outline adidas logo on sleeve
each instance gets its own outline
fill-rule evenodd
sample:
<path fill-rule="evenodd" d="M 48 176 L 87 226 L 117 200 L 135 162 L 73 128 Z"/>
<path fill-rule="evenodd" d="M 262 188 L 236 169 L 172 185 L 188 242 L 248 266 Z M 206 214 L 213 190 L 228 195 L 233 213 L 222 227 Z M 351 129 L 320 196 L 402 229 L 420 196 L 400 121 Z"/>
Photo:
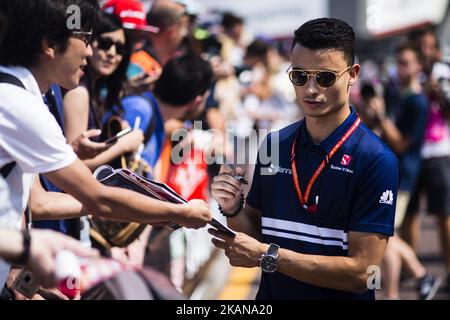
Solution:
<path fill-rule="evenodd" d="M 386 190 L 381 196 L 379 202 L 380 204 L 384 204 L 393 205 L 393 194 L 392 190 Z"/>

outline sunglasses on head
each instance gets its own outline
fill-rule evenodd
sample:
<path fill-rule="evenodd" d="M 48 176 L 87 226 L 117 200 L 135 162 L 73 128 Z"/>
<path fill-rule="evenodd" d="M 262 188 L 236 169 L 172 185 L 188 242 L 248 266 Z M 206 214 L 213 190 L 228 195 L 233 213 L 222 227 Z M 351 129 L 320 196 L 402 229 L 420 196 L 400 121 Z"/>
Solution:
<path fill-rule="evenodd" d="M 122 55 L 122 56 L 126 54 L 127 50 L 127 49 L 126 45 L 118 41 L 117 42 L 107 37 L 99 37 L 95 40 L 97 40 L 97 47 L 98 49 L 108 51 L 114 44 L 117 54 Z"/>
<path fill-rule="evenodd" d="M 310 70 L 292 69 L 289 73 L 289 78 L 293 85 L 299 87 L 304 87 L 308 85 L 311 76 L 313 76 L 315 81 L 318 86 L 324 88 L 328 88 L 334 85 L 337 80 L 346 72 L 350 70 L 354 66 L 349 66 L 344 70 L 340 72 L 336 72 L 327 70 Z"/>
<path fill-rule="evenodd" d="M 87 47 L 91 44 L 92 38 L 92 32 L 82 31 L 71 31 L 70 35 L 73 37 L 83 41 Z"/>

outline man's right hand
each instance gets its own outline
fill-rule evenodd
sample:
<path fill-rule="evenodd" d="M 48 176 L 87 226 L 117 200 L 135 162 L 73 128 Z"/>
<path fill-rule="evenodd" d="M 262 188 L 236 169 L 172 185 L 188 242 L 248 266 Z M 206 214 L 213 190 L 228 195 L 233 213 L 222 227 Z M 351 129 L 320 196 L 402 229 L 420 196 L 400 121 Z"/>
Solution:
<path fill-rule="evenodd" d="M 228 165 L 222 165 L 218 175 L 213 179 L 213 183 L 211 187 L 213 197 L 223 209 L 227 213 L 235 211 L 239 206 L 240 202 L 240 197 L 243 192 L 243 187 L 241 183 L 236 179 L 232 176 L 237 173 L 242 176 L 245 174 L 244 170 L 238 166 L 235 170 Z"/>
<path fill-rule="evenodd" d="M 187 228 L 191 228 L 196 229 L 204 227 L 208 222 L 212 219 L 209 206 L 207 203 L 202 200 L 194 199 L 183 205 L 183 215 L 178 218 L 175 222 L 180 224 Z"/>

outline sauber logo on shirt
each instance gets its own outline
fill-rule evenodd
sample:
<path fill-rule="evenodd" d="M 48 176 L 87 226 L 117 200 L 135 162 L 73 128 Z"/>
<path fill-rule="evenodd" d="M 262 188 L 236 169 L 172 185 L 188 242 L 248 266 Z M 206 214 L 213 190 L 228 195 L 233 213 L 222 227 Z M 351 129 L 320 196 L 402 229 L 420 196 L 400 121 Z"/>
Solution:
<path fill-rule="evenodd" d="M 346 173 L 353 174 L 353 170 L 350 169 L 345 167 L 341 167 L 333 165 L 332 166 L 331 164 L 330 169 Z"/>
<path fill-rule="evenodd" d="M 393 194 L 392 190 L 386 190 L 381 196 L 379 202 L 380 204 L 384 204 L 393 205 Z"/>
<path fill-rule="evenodd" d="M 332 165 L 329 167 L 333 170 L 339 171 L 345 173 L 353 174 L 353 170 L 349 168 L 352 158 L 352 156 L 345 154 L 344 154 L 340 162 L 340 164 L 341 166 Z"/>
<path fill-rule="evenodd" d="M 341 165 L 345 166 L 349 166 L 350 163 L 352 159 L 352 156 L 344 154 L 341 161 Z"/>
<path fill-rule="evenodd" d="M 278 174 L 276 173 L 288 174 L 292 175 L 292 170 L 287 168 L 283 168 L 277 165 L 271 164 L 269 168 L 268 167 L 268 172 L 271 174 Z"/>

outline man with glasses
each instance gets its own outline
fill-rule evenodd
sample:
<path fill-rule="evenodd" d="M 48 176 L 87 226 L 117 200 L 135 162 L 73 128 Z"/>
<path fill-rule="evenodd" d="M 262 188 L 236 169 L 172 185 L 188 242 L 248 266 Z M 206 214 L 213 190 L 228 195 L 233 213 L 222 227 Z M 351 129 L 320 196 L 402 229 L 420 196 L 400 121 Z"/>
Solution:
<path fill-rule="evenodd" d="M 89 32 L 95 26 L 98 12 L 97 0 L 1 0 L 0 5 L 0 15 L 8 12 L 8 27 L 0 47 L 0 72 L 3 73 L 0 85 L 0 162 L 1 174 L 6 178 L 7 186 L 0 186 L 0 195 L 9 191 L 14 211 L 0 213 L 0 227 L 8 227 L 21 228 L 22 213 L 27 205 L 31 187 L 37 173 L 41 173 L 56 186 L 69 194 L 59 194 L 61 206 L 60 215 L 51 217 L 65 219 L 80 216 L 88 213 L 108 218 L 150 224 L 172 221 L 188 227 L 197 228 L 202 227 L 211 219 L 207 204 L 202 201 L 196 200 L 180 205 L 159 201 L 128 190 L 106 187 L 95 180 L 91 172 L 75 154 L 66 141 L 56 121 L 42 100 L 42 94 L 48 91 L 51 84 L 55 83 L 67 89 L 76 87 L 84 73 L 84 68 L 87 63 L 86 59 L 93 54 L 88 40 Z M 76 5 L 80 8 L 82 25 L 80 30 L 67 30 L 67 8 L 72 5 Z M 0 287 L 3 286 L 5 266 L 0 264 Z M 83 35 L 75 31 L 87 31 Z"/>
<path fill-rule="evenodd" d="M 353 107 L 349 106 L 349 89 L 356 82 L 360 67 L 354 61 L 354 48 L 355 36 L 351 27 L 342 20 L 322 18 L 306 22 L 296 31 L 291 53 L 292 65 L 289 76 L 294 86 L 298 103 L 305 115 L 305 119 L 267 136 L 263 145 L 273 160 L 278 155 L 278 163 L 264 161 L 260 151 L 251 188 L 244 207 L 244 201 L 241 184 L 232 175 L 244 173 L 240 170 L 224 165 L 212 186 L 212 194 L 220 206 L 220 210 L 227 218 L 228 225 L 238 232 L 234 238 L 215 230 L 209 230 L 216 238 L 211 241 L 218 247 L 224 249 L 232 265 L 243 267 L 261 267 L 263 272 L 257 299 L 375 299 L 373 279 L 379 279 L 379 268 L 388 239 L 393 233 L 395 205 L 399 177 L 398 162 L 394 154 L 373 134 L 361 122 Z M 271 154 L 273 144 L 278 146 L 279 155 Z"/>
<path fill-rule="evenodd" d="M 71 36 L 79 39 L 83 41 L 87 48 L 91 43 L 92 39 L 92 35 L 93 35 L 92 31 L 71 31 L 70 34 Z"/>

